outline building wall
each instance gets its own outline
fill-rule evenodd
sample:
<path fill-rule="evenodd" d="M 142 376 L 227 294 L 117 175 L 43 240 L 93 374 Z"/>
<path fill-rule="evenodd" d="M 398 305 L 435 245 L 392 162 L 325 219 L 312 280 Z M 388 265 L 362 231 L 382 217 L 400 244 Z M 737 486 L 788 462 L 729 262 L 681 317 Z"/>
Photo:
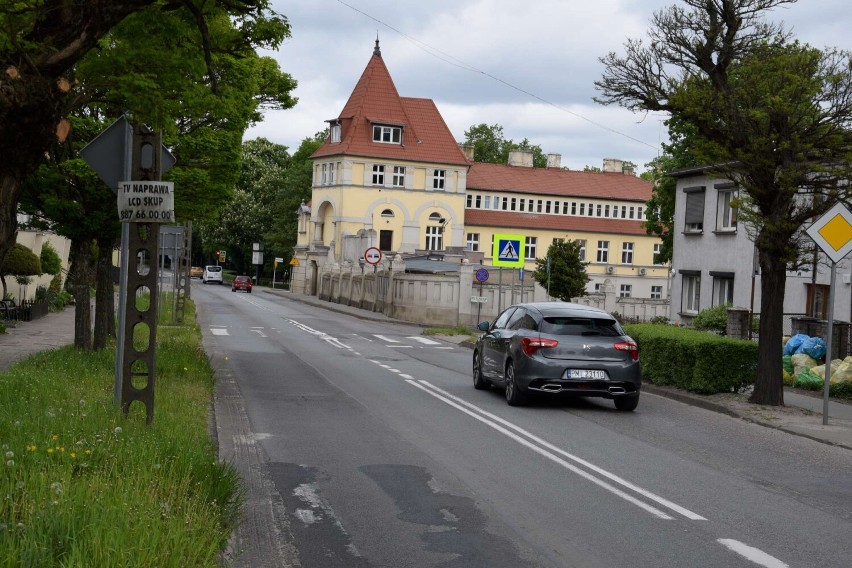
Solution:
<path fill-rule="evenodd" d="M 70 240 L 55 234 L 37 231 L 22 231 L 17 232 L 16 242 L 26 247 L 38 256 L 44 244 L 49 242 L 56 251 L 62 261 L 62 272 L 61 276 L 63 283 L 69 266 Z M 7 294 L 19 301 L 30 300 L 34 299 L 36 290 L 39 286 L 49 287 L 54 276 L 45 274 L 40 276 L 33 276 L 29 285 L 25 286 L 19 285 L 15 280 L 14 275 L 6 276 Z"/>
<path fill-rule="evenodd" d="M 720 303 L 713 296 L 713 274 L 732 274 L 734 279 L 733 292 L 733 306 L 760 311 L 761 283 L 753 239 L 745 223 L 738 222 L 735 232 L 719 231 L 717 209 L 719 192 L 728 190 L 729 180 L 710 175 L 694 175 L 677 179 L 674 222 L 674 248 L 673 252 L 670 319 L 688 323 L 697 312 L 687 312 L 683 307 L 684 289 L 684 277 L 696 272 L 700 275 L 699 311 Z M 787 273 L 784 307 L 784 314 L 803 314 L 807 312 L 807 285 L 812 283 L 828 285 L 830 281 L 830 269 L 824 254 L 815 274 L 809 270 Z M 852 281 L 852 264 L 847 258 L 837 264 L 835 290 L 834 318 L 847 321 L 852 319 L 852 285 L 846 282 Z M 690 189 L 704 187 L 703 231 L 694 233 L 685 231 L 687 194 Z"/>

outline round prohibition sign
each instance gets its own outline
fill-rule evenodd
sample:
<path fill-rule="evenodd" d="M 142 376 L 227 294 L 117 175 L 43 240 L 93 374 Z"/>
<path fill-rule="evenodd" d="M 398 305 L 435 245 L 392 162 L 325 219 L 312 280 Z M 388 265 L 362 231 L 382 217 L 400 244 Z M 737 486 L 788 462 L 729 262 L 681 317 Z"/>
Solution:
<path fill-rule="evenodd" d="M 381 261 L 382 257 L 382 253 L 377 247 L 371 247 L 365 250 L 364 257 L 364 261 L 372 265 L 377 265 Z"/>
<path fill-rule="evenodd" d="M 488 270 L 484 268 L 480 268 L 475 272 L 475 277 L 478 282 L 483 283 L 488 280 L 489 276 Z"/>

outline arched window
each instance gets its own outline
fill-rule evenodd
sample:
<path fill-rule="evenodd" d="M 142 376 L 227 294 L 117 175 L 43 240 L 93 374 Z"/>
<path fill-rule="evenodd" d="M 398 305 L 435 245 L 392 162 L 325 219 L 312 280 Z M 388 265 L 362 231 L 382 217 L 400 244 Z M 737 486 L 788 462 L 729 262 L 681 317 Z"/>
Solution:
<path fill-rule="evenodd" d="M 384 217 L 389 217 L 393 218 L 395 216 L 393 211 L 390 209 L 386 209 L 381 212 L 381 216 Z"/>
<path fill-rule="evenodd" d="M 436 212 L 431 214 L 430 215 L 429 217 L 430 221 L 440 222 L 441 216 L 439 213 Z"/>

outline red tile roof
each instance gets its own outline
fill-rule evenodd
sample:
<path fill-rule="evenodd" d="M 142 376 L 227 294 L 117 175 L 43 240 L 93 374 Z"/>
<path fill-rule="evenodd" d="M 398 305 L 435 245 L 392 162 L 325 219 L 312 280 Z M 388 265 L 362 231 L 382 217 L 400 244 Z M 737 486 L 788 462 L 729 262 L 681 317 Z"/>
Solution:
<path fill-rule="evenodd" d="M 646 201 L 651 197 L 653 184 L 635 176 L 618 173 L 583 172 L 551 168 L 549 169 L 476 162 L 471 165 L 467 178 L 467 190 L 499 191 L 568 197 L 581 197 L 635 201 Z"/>
<path fill-rule="evenodd" d="M 473 226 L 498 227 L 522 229 L 534 229 L 602 233 L 609 233 L 631 235 L 647 235 L 639 220 L 615 219 L 558 215 L 549 215 L 477 209 L 465 209 L 465 226 L 467 230 Z"/>
<path fill-rule="evenodd" d="M 432 100 L 428 99 L 400 97 L 377 48 L 339 116 L 341 127 L 341 142 L 332 144 L 328 138 L 311 158 L 339 155 L 353 155 L 378 158 L 446 164 L 468 165 L 468 162 Z M 403 126 L 403 145 L 372 142 L 372 122 L 387 125 Z"/>

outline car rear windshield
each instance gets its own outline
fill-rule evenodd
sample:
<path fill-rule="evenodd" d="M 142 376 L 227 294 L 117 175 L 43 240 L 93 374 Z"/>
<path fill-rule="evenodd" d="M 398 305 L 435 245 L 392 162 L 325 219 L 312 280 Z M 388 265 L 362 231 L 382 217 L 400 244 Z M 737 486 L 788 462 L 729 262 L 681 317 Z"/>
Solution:
<path fill-rule="evenodd" d="M 235 281 L 242 282 L 247 282 L 249 281 L 249 277 L 245 276 L 239 276 L 235 278 Z"/>
<path fill-rule="evenodd" d="M 602 318 L 574 317 L 566 316 L 545 316 L 542 321 L 540 332 L 546 334 L 554 335 L 587 336 L 595 335 L 600 336 L 615 337 L 624 335 L 623 331 L 614 319 Z"/>
<path fill-rule="evenodd" d="M 217 266 L 210 266 L 208 267 L 207 268 L 208 272 L 219 272 L 221 271 L 221 267 Z"/>

